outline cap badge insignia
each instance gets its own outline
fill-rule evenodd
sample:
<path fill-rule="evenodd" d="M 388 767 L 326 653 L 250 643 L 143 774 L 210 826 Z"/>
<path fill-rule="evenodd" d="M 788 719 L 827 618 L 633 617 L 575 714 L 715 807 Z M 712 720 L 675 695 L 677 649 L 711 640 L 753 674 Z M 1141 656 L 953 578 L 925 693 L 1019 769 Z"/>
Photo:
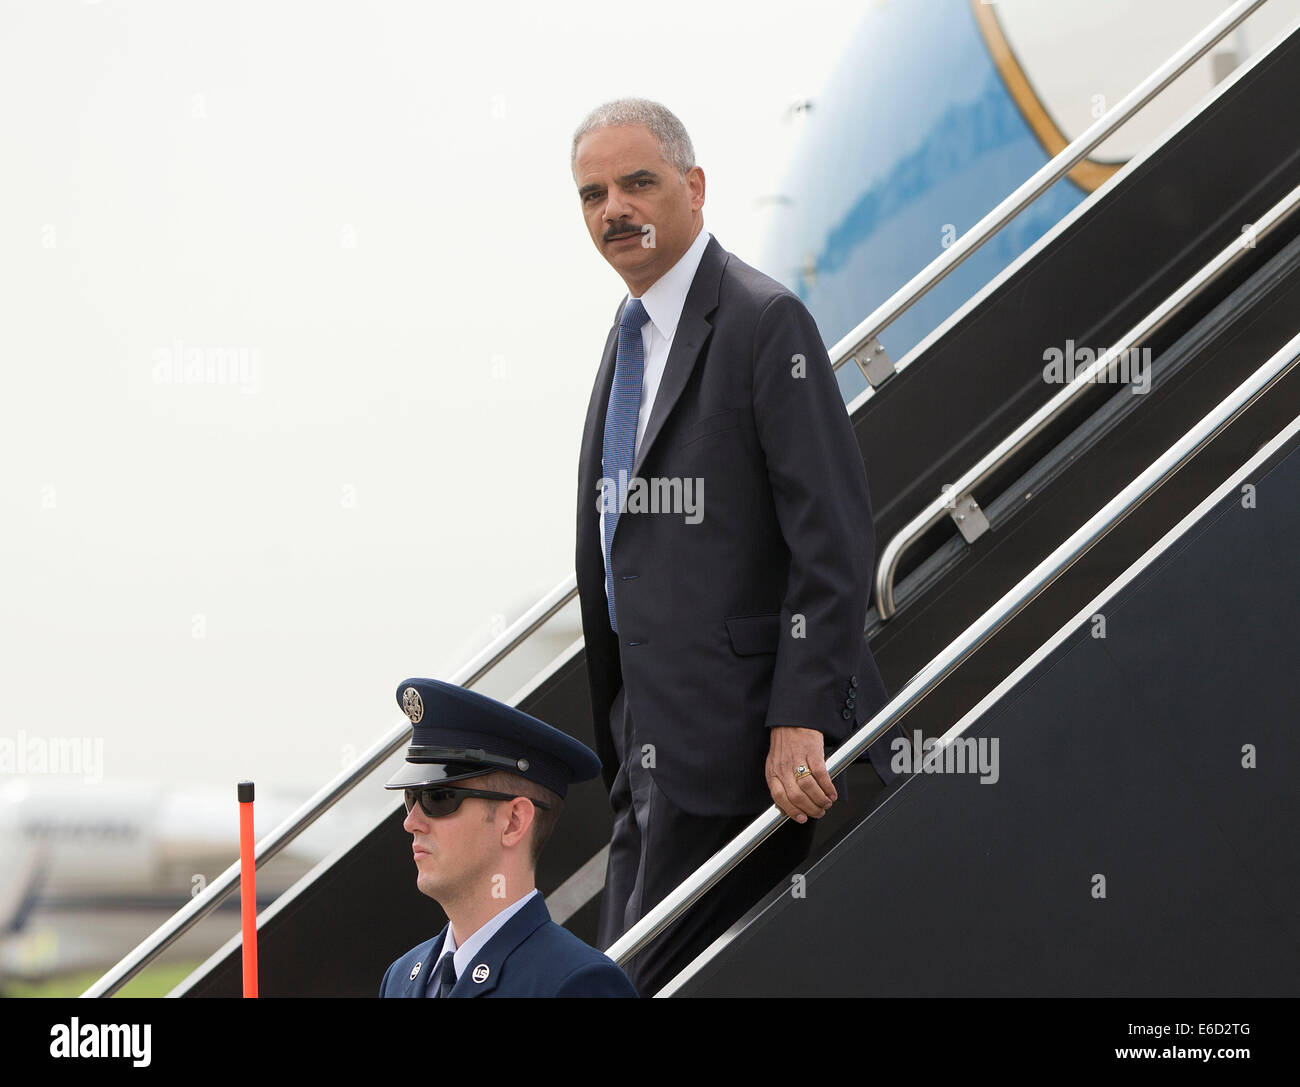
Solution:
<path fill-rule="evenodd" d="M 424 709 L 419 692 L 413 687 L 408 687 L 404 690 L 402 707 L 403 711 L 414 724 L 418 724 L 422 718 Z"/>

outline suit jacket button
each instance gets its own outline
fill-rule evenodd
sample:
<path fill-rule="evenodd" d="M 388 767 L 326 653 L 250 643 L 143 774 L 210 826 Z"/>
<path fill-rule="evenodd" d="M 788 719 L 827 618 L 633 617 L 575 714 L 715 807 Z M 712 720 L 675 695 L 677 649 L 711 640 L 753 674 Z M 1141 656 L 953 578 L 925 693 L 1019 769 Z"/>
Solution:
<path fill-rule="evenodd" d="M 850 677 L 850 686 L 854 688 L 858 687 L 858 678 L 855 674 Z"/>
<path fill-rule="evenodd" d="M 842 713 L 842 719 L 848 720 L 852 718 L 853 714 L 852 710 L 846 708 Z"/>

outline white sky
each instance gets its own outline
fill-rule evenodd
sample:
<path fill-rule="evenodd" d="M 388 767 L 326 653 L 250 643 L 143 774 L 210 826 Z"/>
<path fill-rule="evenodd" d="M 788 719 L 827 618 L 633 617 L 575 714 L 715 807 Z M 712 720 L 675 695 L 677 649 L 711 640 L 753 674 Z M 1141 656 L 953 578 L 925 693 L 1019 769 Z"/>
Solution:
<path fill-rule="evenodd" d="M 778 188 L 797 123 L 782 120 L 791 101 L 815 94 L 863 12 L 862 3 L 664 3 L 638 8 L 552 3 L 98 2 L 0 3 L 0 353 L 5 381 L 0 403 L 0 735 L 103 737 L 105 778 L 313 789 L 339 769 L 346 746 L 365 747 L 400 719 L 392 690 L 408 674 L 445 675 L 572 568 L 577 452 L 599 352 L 624 287 L 587 238 L 569 173 L 569 140 L 584 113 L 606 99 L 634 93 L 662 100 L 687 124 L 708 182 L 705 225 L 744 259 L 758 263 L 765 222 L 758 201 Z M 164 379 L 175 343 L 244 350 L 244 383 L 178 384 Z"/>

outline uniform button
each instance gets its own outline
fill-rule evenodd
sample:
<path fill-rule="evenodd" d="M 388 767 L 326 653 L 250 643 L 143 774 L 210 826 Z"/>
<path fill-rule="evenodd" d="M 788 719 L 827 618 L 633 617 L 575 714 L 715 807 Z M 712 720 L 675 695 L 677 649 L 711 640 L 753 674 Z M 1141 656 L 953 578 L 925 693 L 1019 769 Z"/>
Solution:
<path fill-rule="evenodd" d="M 856 697 L 855 693 L 850 693 L 847 698 L 847 705 L 852 707 L 855 701 Z"/>
<path fill-rule="evenodd" d="M 855 674 L 850 677 L 850 686 L 854 688 L 858 687 L 858 678 Z"/>
<path fill-rule="evenodd" d="M 842 718 L 846 720 L 851 719 L 853 715 L 852 710 L 846 708 L 842 713 Z"/>

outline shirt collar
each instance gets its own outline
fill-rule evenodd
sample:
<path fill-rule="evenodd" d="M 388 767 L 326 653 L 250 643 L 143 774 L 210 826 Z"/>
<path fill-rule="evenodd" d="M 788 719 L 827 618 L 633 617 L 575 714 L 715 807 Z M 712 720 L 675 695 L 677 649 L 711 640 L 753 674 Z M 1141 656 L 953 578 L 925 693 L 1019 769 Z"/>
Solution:
<path fill-rule="evenodd" d="M 710 232 L 702 228 L 691 245 L 677 262 L 643 293 L 641 300 L 652 323 L 665 340 L 672 341 L 690 287 L 711 236 Z"/>
<path fill-rule="evenodd" d="M 463 976 L 465 971 L 473 965 L 473 960 L 488 941 L 539 892 L 535 887 L 530 893 L 504 909 L 484 924 L 466 939 L 465 943 L 457 947 L 450 922 L 447 926 L 442 947 L 435 962 L 440 964 L 444 955 L 449 951 L 454 952 L 454 963 L 457 979 Z"/>

